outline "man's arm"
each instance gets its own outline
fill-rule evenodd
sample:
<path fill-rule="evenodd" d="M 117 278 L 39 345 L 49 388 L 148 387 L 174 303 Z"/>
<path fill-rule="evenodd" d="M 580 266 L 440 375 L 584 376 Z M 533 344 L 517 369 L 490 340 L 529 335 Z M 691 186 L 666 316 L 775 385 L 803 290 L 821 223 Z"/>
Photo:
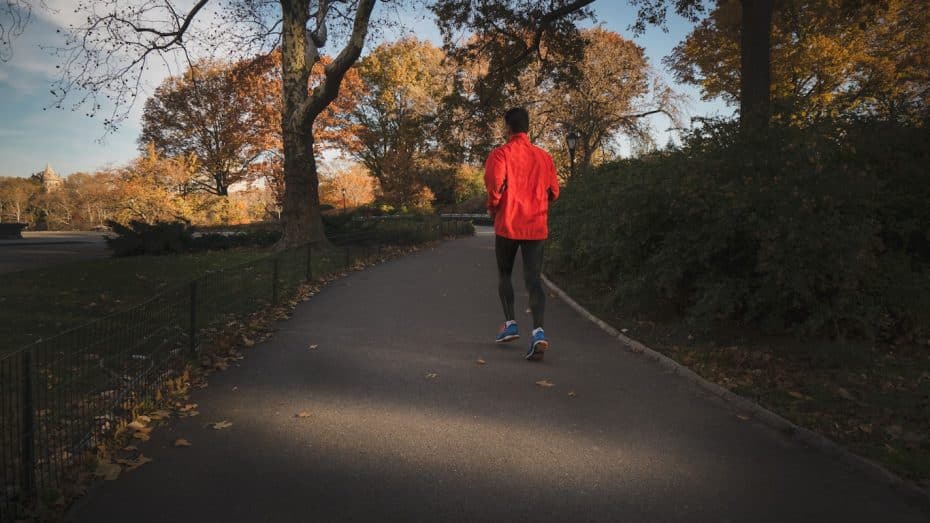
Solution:
<path fill-rule="evenodd" d="M 548 183 L 547 192 L 549 196 L 549 202 L 555 201 L 559 198 L 560 188 L 558 182 L 557 172 L 553 161 L 550 155 L 549 160 L 549 165 L 550 167 L 548 177 Z"/>
<path fill-rule="evenodd" d="M 499 151 L 495 150 L 489 156 L 486 162 L 484 178 L 486 190 L 488 195 L 487 204 L 488 213 L 493 217 L 501 200 L 506 178 L 506 167 L 502 155 Z"/>

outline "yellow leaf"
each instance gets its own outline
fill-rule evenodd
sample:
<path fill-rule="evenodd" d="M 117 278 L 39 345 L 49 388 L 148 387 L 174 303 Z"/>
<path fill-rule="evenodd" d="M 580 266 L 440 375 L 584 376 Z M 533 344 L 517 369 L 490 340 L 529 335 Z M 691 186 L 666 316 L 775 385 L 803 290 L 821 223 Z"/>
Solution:
<path fill-rule="evenodd" d="M 229 427 L 232 426 L 232 423 L 227 421 L 228 420 L 224 420 L 213 423 L 212 425 L 211 425 L 213 429 L 217 430 L 221 430 Z"/>
<path fill-rule="evenodd" d="M 540 387 L 545 388 L 550 388 L 554 386 L 554 385 L 550 380 L 546 379 L 541 379 L 543 380 L 536 381 L 535 384 Z"/>
<path fill-rule="evenodd" d="M 193 445 L 187 440 L 183 438 L 179 438 L 174 441 L 173 446 L 176 447 L 189 447 Z"/>
<path fill-rule="evenodd" d="M 306 411 L 302 411 L 296 414 L 295 413 L 295 418 L 309 418 L 311 415 L 311 413 Z"/>

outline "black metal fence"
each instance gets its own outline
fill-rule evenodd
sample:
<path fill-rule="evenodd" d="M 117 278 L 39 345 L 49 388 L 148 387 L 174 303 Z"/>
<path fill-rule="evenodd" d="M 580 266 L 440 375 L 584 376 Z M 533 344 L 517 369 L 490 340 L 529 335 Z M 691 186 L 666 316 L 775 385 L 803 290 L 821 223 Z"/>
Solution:
<path fill-rule="evenodd" d="M 81 464 L 94 457 L 96 446 L 113 434 L 116 429 L 131 420 L 132 412 L 152 401 L 179 365 L 198 352 L 198 332 L 223 325 L 231 319 L 286 300 L 302 284 L 380 256 L 383 246 L 410 244 L 473 232 L 472 224 L 462 221 L 424 221 L 413 225 L 381 227 L 332 239 L 328 248 L 298 247 L 232 267 L 210 272 L 188 283 L 161 292 L 144 303 L 0 356 L 0 523 L 25 517 L 25 509 L 38 499 L 56 498 L 64 482 L 70 481 Z"/>

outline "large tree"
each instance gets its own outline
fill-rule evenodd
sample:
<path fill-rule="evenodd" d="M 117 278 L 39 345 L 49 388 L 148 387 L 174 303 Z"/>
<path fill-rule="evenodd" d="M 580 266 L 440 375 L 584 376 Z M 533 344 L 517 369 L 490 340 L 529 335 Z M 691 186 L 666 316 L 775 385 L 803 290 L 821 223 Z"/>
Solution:
<path fill-rule="evenodd" d="M 663 84 L 646 59 L 643 48 L 613 32 L 600 28 L 583 31 L 584 49 L 576 81 L 541 86 L 533 90 L 527 88 L 529 103 L 540 125 L 540 137 L 551 144 L 562 146 L 566 132 L 574 131 L 578 137 L 577 157 L 579 172 L 588 169 L 596 154 L 613 150 L 617 138 L 622 135 L 637 143 L 651 142 L 651 135 L 648 116 L 663 114 L 677 126 L 679 122 L 681 96 Z"/>
<path fill-rule="evenodd" d="M 423 174 L 424 161 L 436 154 L 436 138 L 433 126 L 443 99 L 448 90 L 448 70 L 444 65 L 443 51 L 426 41 L 408 38 L 380 45 L 359 63 L 358 69 L 365 86 L 365 94 L 353 113 L 358 126 L 353 153 L 379 182 L 383 197 L 391 203 L 406 204 L 421 191 L 426 181 Z"/>
<path fill-rule="evenodd" d="M 774 116 L 783 121 L 805 124 L 824 116 L 860 114 L 895 119 L 905 119 L 926 111 L 930 97 L 930 71 L 923 57 L 930 56 L 930 11 L 923 8 L 921 0 L 885 0 L 860 9 L 843 9 L 839 1 L 803 0 L 784 0 L 774 15 L 772 30 L 772 103 Z M 705 98 L 721 97 L 732 102 L 739 101 L 739 71 L 740 53 L 739 4 L 720 3 L 675 50 L 667 62 L 674 70 L 679 80 L 701 86 Z"/>
<path fill-rule="evenodd" d="M 273 131 L 265 124 L 262 93 L 241 89 L 241 85 L 256 85 L 239 77 L 236 64 L 203 61 L 189 68 L 183 75 L 166 79 L 146 102 L 142 120 L 142 132 L 138 141 L 143 151 L 151 144 L 162 153 L 172 156 L 196 155 L 200 172 L 193 180 L 195 188 L 217 195 L 226 196 L 231 185 L 247 179 L 251 165 L 272 147 Z"/>
<path fill-rule="evenodd" d="M 359 58 L 367 38 L 375 0 L 195 0 L 183 11 L 171 0 L 81 0 L 75 9 L 86 22 L 70 28 L 67 44 L 61 50 L 63 78 L 53 86 L 61 106 L 67 98 L 89 109 L 90 115 L 108 111 L 104 124 L 111 129 L 124 120 L 137 97 L 145 91 L 144 73 L 155 64 L 169 64 L 178 59 L 193 63 L 192 56 L 220 56 L 244 58 L 280 48 L 282 55 L 283 100 L 281 117 L 284 157 L 284 233 L 279 246 L 286 247 L 309 241 L 316 242 L 325 240 L 319 206 L 318 179 L 314 154 L 314 131 L 316 120 L 336 97 L 347 71 Z M 547 38 L 572 32 L 576 21 L 593 0 L 553 0 L 542 6 L 531 0 L 430 0 L 426 3 L 435 7 L 444 31 L 454 27 L 463 16 L 466 26 L 479 19 L 494 25 L 496 13 L 502 15 L 506 31 L 517 36 L 512 42 L 518 52 L 515 60 L 506 60 L 491 74 L 506 77 L 506 70 L 543 57 L 539 52 Z M 338 40 L 339 51 L 324 69 L 324 77 L 310 93 L 306 88 L 313 65 L 322 61 L 323 50 Z"/>

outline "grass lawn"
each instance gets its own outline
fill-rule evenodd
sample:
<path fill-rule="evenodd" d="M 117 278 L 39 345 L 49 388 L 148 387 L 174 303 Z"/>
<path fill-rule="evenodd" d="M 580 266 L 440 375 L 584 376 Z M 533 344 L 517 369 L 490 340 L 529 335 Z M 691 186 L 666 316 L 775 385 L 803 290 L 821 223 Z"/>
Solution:
<path fill-rule="evenodd" d="M 626 309 L 605 302 L 603 297 L 612 295 L 611 290 L 555 273 L 550 275 L 556 283 L 592 312 L 629 336 L 687 366 L 702 376 L 760 404 L 801 426 L 815 430 L 855 452 L 878 462 L 930 489 L 930 340 L 905 344 L 858 342 L 843 343 L 785 336 L 769 336 L 756 332 L 726 328 L 701 328 L 681 320 L 644 317 L 633 307 Z"/>
<path fill-rule="evenodd" d="M 11 350 L 27 344 L 37 339 L 55 334 L 137 304 L 172 286 L 190 281 L 208 271 L 243 263 L 270 254 L 264 250 L 229 250 L 189 254 L 157 256 L 141 256 L 78 262 L 28 271 L 0 275 L 0 352 Z"/>

